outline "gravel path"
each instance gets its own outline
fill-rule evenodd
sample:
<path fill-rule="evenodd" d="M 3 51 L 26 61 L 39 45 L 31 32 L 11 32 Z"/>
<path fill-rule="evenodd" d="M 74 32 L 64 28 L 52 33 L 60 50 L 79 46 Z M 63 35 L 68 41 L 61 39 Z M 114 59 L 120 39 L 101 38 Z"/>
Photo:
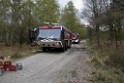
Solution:
<path fill-rule="evenodd" d="M 57 52 L 40 53 L 26 58 L 22 60 L 16 61 L 23 64 L 23 70 L 15 72 L 7 72 L 2 76 L 0 78 L 0 83 L 90 83 L 87 80 L 89 75 L 91 71 L 91 69 L 90 64 L 88 64 L 90 59 L 88 54 L 86 50 L 82 48 L 84 46 L 81 44 L 76 44 L 72 45 L 72 48 L 67 51 L 63 53 L 59 52 L 55 53 Z"/>

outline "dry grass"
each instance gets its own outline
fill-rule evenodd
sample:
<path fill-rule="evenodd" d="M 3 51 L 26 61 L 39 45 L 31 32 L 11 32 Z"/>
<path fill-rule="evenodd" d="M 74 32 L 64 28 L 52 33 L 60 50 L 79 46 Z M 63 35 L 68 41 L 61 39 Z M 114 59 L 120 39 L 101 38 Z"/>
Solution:
<path fill-rule="evenodd" d="M 92 82 L 95 83 L 124 83 L 124 55 L 123 51 L 124 49 L 122 48 L 120 48 L 117 50 L 114 45 L 116 44 L 112 44 L 110 43 L 109 47 L 108 44 L 103 45 L 103 48 L 102 49 L 98 49 L 95 47 L 92 48 L 90 44 L 89 47 L 89 49 L 91 53 L 92 57 L 92 60 L 91 61 L 94 66 L 95 71 L 93 73 L 92 78 Z"/>
<path fill-rule="evenodd" d="M 17 59 L 21 58 L 32 55 L 37 48 L 35 47 L 31 47 L 30 45 L 24 44 L 21 49 L 19 45 L 16 45 L 7 47 L 2 43 L 0 43 L 0 55 L 2 55 L 6 57 L 10 56 L 10 59 Z"/>

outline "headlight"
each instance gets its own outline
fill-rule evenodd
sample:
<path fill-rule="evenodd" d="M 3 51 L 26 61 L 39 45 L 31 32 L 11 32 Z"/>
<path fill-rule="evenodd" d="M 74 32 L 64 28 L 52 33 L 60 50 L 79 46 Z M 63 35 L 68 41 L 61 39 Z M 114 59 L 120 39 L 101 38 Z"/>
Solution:
<path fill-rule="evenodd" d="M 59 45 L 59 42 L 56 42 L 56 45 Z"/>
<path fill-rule="evenodd" d="M 78 42 L 80 40 L 75 40 L 75 42 Z"/>

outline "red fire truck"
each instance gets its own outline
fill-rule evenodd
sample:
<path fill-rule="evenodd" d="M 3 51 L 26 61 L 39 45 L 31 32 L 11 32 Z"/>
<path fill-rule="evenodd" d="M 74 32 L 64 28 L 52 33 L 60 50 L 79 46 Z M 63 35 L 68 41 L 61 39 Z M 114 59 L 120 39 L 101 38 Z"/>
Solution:
<path fill-rule="evenodd" d="M 73 33 L 72 38 L 72 42 L 73 44 L 77 44 L 81 42 L 80 41 L 79 34 L 77 33 Z"/>
<path fill-rule="evenodd" d="M 67 50 L 67 49 L 71 47 L 72 36 L 72 32 L 63 26 L 57 25 L 50 24 L 52 25 L 48 25 L 40 26 L 37 28 L 30 30 L 30 35 L 29 33 L 30 37 L 30 41 L 32 41 L 29 43 L 34 44 L 35 44 L 41 47 L 42 49 L 42 51 L 46 51 L 57 48 L 57 49 L 61 49 L 62 52 L 63 50 L 63 52 Z"/>

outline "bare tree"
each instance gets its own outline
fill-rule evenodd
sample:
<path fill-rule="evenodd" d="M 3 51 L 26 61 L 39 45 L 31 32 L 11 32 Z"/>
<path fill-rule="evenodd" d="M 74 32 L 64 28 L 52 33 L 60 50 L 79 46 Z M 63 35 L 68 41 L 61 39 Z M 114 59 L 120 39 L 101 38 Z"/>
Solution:
<path fill-rule="evenodd" d="M 88 19 L 90 23 L 95 30 L 95 39 L 96 37 L 98 47 L 101 47 L 100 40 L 100 36 L 99 31 L 100 33 L 100 27 L 102 24 L 102 19 L 101 21 L 102 17 L 104 11 L 105 13 L 105 8 L 104 4 L 105 4 L 104 0 L 85 0 L 86 9 L 84 10 L 86 14 L 87 12 Z"/>

